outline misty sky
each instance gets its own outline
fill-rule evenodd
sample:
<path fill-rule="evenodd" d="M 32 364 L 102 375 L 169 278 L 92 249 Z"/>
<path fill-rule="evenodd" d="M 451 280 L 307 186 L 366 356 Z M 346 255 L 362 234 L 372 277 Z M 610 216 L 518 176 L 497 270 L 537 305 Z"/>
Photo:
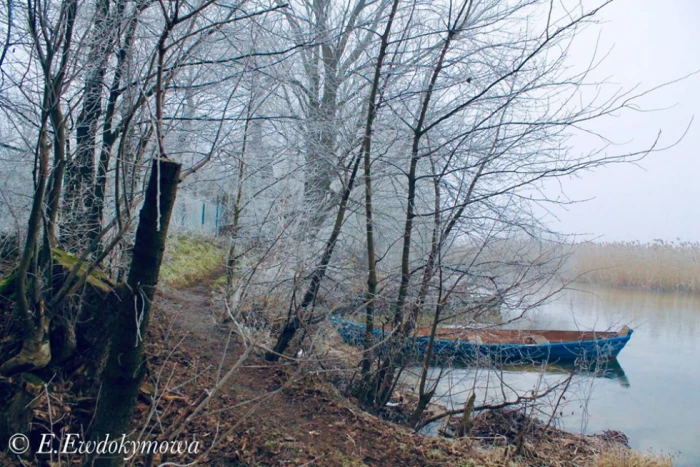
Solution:
<path fill-rule="evenodd" d="M 655 239 L 700 241 L 700 78 L 700 73 L 656 92 L 640 102 L 645 109 L 665 109 L 652 112 L 625 112 L 618 118 L 609 118 L 595 125 L 594 129 L 603 133 L 620 145 L 609 149 L 611 153 L 640 148 L 652 143 L 660 129 L 663 133 L 659 146 L 668 146 L 682 135 L 693 116 L 697 114 L 685 138 L 673 148 L 650 155 L 637 166 L 625 165 L 608 166 L 561 182 L 565 194 L 572 200 L 595 199 L 553 211 L 560 220 L 552 220 L 551 226 L 566 233 L 589 234 L 585 238 L 603 240 L 632 240 L 649 241 Z M 607 78 L 612 86 L 629 88 L 639 84 L 641 89 L 650 88 L 700 70 L 700 53 L 697 49 L 700 42 L 700 0 L 618 0 L 601 11 L 602 25 L 587 30 L 573 53 L 575 63 L 586 63 L 590 58 L 596 41 L 599 37 L 599 54 L 610 51 L 608 57 L 595 72 L 595 79 Z M 587 141 L 581 141 L 574 149 L 584 151 Z M 601 143 L 589 137 L 590 145 Z"/>

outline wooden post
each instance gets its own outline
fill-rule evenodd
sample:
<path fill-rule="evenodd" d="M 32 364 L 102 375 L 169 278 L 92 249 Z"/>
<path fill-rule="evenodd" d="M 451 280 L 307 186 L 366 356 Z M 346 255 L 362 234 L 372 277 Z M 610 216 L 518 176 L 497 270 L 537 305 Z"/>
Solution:
<path fill-rule="evenodd" d="M 465 405 L 464 411 L 458 427 L 457 434 L 458 437 L 463 437 L 467 436 L 473 424 L 472 415 L 475 405 L 476 394 L 472 393 Z"/>

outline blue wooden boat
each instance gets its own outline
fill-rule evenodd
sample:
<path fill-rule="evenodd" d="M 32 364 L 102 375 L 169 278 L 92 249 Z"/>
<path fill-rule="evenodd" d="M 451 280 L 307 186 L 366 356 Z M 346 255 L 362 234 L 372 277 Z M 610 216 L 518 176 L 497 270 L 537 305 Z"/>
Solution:
<path fill-rule="evenodd" d="M 433 349 L 435 360 L 451 359 L 468 364 L 486 361 L 502 363 L 541 362 L 559 363 L 590 362 L 616 358 L 632 336 L 633 330 L 626 326 L 617 332 L 538 330 L 473 329 L 458 327 L 450 327 L 438 328 Z M 364 345 L 366 325 L 332 316 L 331 321 L 337 325 L 337 329 L 346 344 L 358 346 Z M 430 328 L 421 328 L 416 330 L 412 339 L 406 345 L 407 352 L 419 358 L 425 354 L 429 342 Z M 375 343 L 380 351 L 389 333 L 383 329 L 374 329 Z"/>

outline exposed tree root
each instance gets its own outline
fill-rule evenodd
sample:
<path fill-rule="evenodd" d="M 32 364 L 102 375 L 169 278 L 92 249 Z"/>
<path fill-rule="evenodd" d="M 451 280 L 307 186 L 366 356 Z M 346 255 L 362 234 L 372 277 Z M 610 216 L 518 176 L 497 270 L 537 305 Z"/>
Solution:
<path fill-rule="evenodd" d="M 25 338 L 20 353 L 10 359 L 0 366 L 0 375 L 5 376 L 10 376 L 18 373 L 40 369 L 48 365 L 52 357 L 48 330 L 50 321 L 42 312 L 39 325 L 36 330 Z"/>

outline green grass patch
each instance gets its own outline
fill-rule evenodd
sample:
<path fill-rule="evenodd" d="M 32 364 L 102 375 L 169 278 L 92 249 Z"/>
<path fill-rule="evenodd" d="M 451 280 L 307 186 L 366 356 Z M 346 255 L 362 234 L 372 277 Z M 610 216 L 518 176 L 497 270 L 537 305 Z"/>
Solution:
<path fill-rule="evenodd" d="M 216 279 L 212 284 L 212 288 L 215 289 L 223 289 L 226 285 L 227 278 L 226 274 L 224 274 Z"/>
<path fill-rule="evenodd" d="M 160 283 L 166 286 L 178 288 L 186 287 L 204 278 L 214 270 L 225 264 L 226 256 L 226 248 L 217 244 L 210 238 L 190 236 L 173 236 L 167 240 L 164 259 L 160 273 Z"/>

